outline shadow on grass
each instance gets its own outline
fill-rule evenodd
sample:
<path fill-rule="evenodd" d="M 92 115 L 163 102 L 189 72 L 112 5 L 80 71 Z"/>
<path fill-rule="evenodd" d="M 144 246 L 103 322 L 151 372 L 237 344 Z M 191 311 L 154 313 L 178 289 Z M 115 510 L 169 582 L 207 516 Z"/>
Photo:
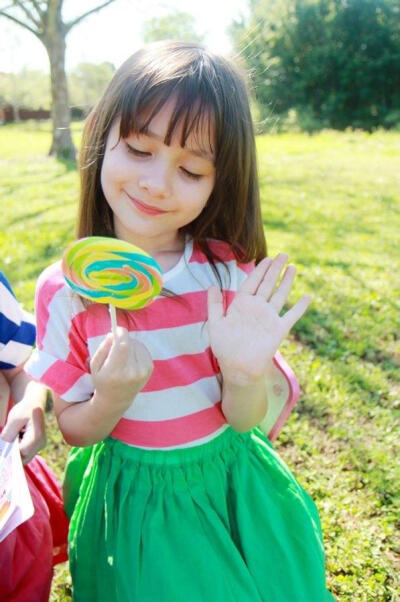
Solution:
<path fill-rule="evenodd" d="M 400 210 L 398 202 L 398 199 L 396 198 L 392 195 L 383 195 L 380 200 L 383 206 L 389 211 L 397 215 L 400 215 Z"/>
<path fill-rule="evenodd" d="M 29 220 L 37 218 L 47 213 L 47 212 L 59 209 L 60 203 L 59 201 L 54 201 L 53 203 L 34 212 L 24 214 L 9 220 L 8 223 L 9 226 L 15 226 L 22 222 L 28 222 Z M 76 205 L 76 200 L 69 200 L 67 201 L 63 200 L 62 205 L 63 207 L 67 207 L 71 205 Z M 54 227 L 59 227 L 58 223 L 54 221 Z"/>
<path fill-rule="evenodd" d="M 371 386 L 366 379 L 359 378 L 355 381 L 352 369 L 342 361 L 330 362 L 329 370 L 334 377 L 334 381 L 339 379 L 344 381 L 349 394 L 335 404 L 323 404 L 323 398 L 330 395 L 329 384 L 320 395 L 321 399 L 317 399 L 315 391 L 309 393 L 305 392 L 296 408 L 296 414 L 308 423 L 315 432 L 314 436 L 309 435 L 311 443 L 307 453 L 313 454 L 313 442 L 319 441 L 320 453 L 326 453 L 331 456 L 332 462 L 345 473 L 352 472 L 354 476 L 353 490 L 368 488 L 376 497 L 377 503 L 372 515 L 392 513 L 392 521 L 397 518 L 393 512 L 400 494 L 400 480 L 395 478 L 396 464 L 394 460 L 399 454 L 396 432 L 395 413 L 386 408 L 377 412 L 379 406 L 378 393 L 371 390 Z M 360 392 L 360 387 L 365 387 L 364 395 Z M 348 412 L 346 406 L 352 407 L 353 412 Z M 330 391 L 335 395 L 335 384 Z M 388 420 L 392 426 L 388 428 Z"/>
<path fill-rule="evenodd" d="M 31 280 L 35 281 L 43 270 L 50 265 L 61 259 L 63 253 L 66 247 L 74 238 L 74 224 L 70 223 L 72 228 L 57 232 L 57 237 L 48 239 L 43 239 L 35 243 L 35 253 L 26 263 L 21 263 L 18 257 L 10 261 L 7 267 L 7 272 L 11 280 L 15 282 L 20 281 Z M 48 229 L 51 231 L 51 224 Z M 28 240 L 26 244 L 30 245 Z"/>
<path fill-rule="evenodd" d="M 65 172 L 77 171 L 77 160 L 73 160 L 66 158 L 57 158 L 56 161 L 65 167 Z"/>
<path fill-rule="evenodd" d="M 314 308 L 310 308 L 300 322 L 294 326 L 292 332 L 296 339 L 304 345 L 313 350 L 314 353 L 320 357 L 335 361 L 341 361 L 344 367 L 347 362 L 354 370 L 354 360 L 377 365 L 389 376 L 395 375 L 399 368 L 399 359 L 396 354 L 389 353 L 376 341 L 373 346 L 368 340 L 362 344 L 362 337 L 360 337 L 360 348 L 358 352 L 354 348 L 354 337 L 344 331 L 340 315 L 328 314 L 320 312 Z M 363 377 L 359 376 L 359 385 L 366 391 L 370 391 L 372 384 Z"/>
<path fill-rule="evenodd" d="M 289 230 L 288 225 L 286 222 L 279 220 L 274 220 L 268 217 L 263 215 L 263 225 L 265 229 L 270 230 L 287 231 Z"/>

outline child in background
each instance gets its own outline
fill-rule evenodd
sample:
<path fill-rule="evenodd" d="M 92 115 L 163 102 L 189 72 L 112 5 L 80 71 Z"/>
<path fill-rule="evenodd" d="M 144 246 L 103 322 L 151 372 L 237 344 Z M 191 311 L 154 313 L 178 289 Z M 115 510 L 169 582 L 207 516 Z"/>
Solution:
<path fill-rule="evenodd" d="M 74 602 L 206 602 L 323 602 L 333 599 L 326 589 L 322 538 L 317 509 L 257 426 L 265 416 L 277 368 L 273 359 L 285 335 L 307 309 L 309 296 L 302 297 L 290 310 L 280 316 L 296 274 L 283 252 L 272 259 L 267 257 L 259 203 L 254 136 L 246 89 L 242 76 L 232 64 L 192 43 L 160 42 L 138 51 L 121 66 L 86 122 L 80 159 L 81 191 L 78 237 L 97 235 L 121 238 L 148 251 L 162 267 L 166 291 L 150 306 L 134 312 L 117 310 L 118 334 L 112 337 L 107 307 L 85 301 L 65 286 L 59 262 L 43 272 L 37 287 L 38 350 L 28 367 L 32 375 L 53 389 L 56 416 L 66 441 L 75 446 L 94 446 L 72 515 L 69 546 Z"/>
<path fill-rule="evenodd" d="M 19 446 L 34 507 L 34 515 L 10 533 L 0 544 L 0 601 L 5 602 L 46 602 L 49 598 L 54 563 L 66 560 L 67 521 L 63 512 L 60 488 L 55 478 L 42 459 L 34 455 L 45 445 L 45 433 L 44 412 L 46 400 L 46 387 L 33 381 L 24 370 L 24 364 L 31 353 L 35 338 L 35 327 L 31 315 L 23 311 L 16 299 L 4 274 L 0 273 L 0 437 L 9 442 L 20 436 Z"/>

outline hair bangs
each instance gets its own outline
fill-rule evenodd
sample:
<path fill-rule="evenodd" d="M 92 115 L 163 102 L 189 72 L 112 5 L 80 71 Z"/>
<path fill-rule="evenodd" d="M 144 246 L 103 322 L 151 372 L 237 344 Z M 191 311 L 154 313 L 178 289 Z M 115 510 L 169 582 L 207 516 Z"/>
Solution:
<path fill-rule="evenodd" d="M 202 151 L 215 153 L 215 126 L 219 109 L 216 105 L 215 94 L 204 86 L 200 79 L 191 73 L 176 80 L 169 80 L 157 85 L 152 85 L 148 82 L 129 94 L 125 95 L 120 114 L 120 136 L 125 139 L 131 134 L 146 134 L 149 129 L 151 122 L 155 117 L 172 98 L 175 102 L 164 140 L 165 144 L 170 145 L 175 134 L 180 134 L 179 143 L 184 148 L 190 135 Z M 208 148 L 203 148 L 206 142 Z"/>

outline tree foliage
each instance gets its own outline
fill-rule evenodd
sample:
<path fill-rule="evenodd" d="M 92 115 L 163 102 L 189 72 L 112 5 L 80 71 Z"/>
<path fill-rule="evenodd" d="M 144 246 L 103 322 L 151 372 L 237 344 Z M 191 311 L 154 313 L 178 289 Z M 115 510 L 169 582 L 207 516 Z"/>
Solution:
<path fill-rule="evenodd" d="M 33 109 L 40 109 L 49 110 L 51 103 L 49 83 L 49 79 L 47 74 L 38 70 L 30 70 L 25 68 L 17 73 L 0 73 L 0 105 L 11 105 L 14 109 L 17 118 L 18 110 L 22 108 Z"/>
<path fill-rule="evenodd" d="M 149 20 L 144 23 L 142 35 L 145 42 L 151 42 L 161 40 L 170 39 L 186 41 L 196 41 L 201 42 L 203 38 L 196 30 L 195 25 L 196 19 L 189 13 L 177 11 L 168 15 L 160 17 L 155 17 Z"/>
<path fill-rule="evenodd" d="M 51 100 L 48 74 L 42 71 L 23 68 L 17 73 L 0 73 L 0 106 L 12 105 L 16 114 L 20 108 L 36 110 L 41 109 L 49 110 L 51 106 Z M 115 68 L 111 63 L 105 62 L 98 64 L 83 62 L 67 73 L 69 96 L 69 104 L 73 111 L 77 108 L 79 113 L 88 113 L 101 95 L 115 72 Z"/>
<path fill-rule="evenodd" d="M 101 96 L 112 77 L 115 72 L 115 68 L 113 64 L 106 62 L 95 64 L 87 62 L 81 62 L 68 75 L 68 81 L 71 106 L 81 109 L 84 113 L 88 113 Z"/>
<path fill-rule="evenodd" d="M 308 118 L 308 126 L 312 123 L 340 129 L 350 126 L 371 129 L 379 125 L 391 126 L 400 119 L 400 3 L 395 0 L 251 0 L 251 16 L 248 23 L 235 23 L 231 31 L 237 49 L 243 56 L 252 73 L 256 96 L 264 116 L 272 112 L 283 116 L 291 109 Z"/>

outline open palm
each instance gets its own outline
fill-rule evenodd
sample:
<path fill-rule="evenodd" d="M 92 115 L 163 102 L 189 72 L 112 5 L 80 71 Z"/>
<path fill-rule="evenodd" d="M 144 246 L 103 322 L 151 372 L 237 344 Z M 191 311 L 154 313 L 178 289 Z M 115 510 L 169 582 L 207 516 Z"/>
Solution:
<path fill-rule="evenodd" d="M 277 285 L 281 272 L 287 260 L 287 254 L 279 254 L 274 259 L 266 258 L 260 262 L 239 288 L 225 315 L 221 292 L 215 287 L 209 288 L 208 301 L 208 325 L 211 348 L 219 363 L 224 377 L 234 380 L 247 380 L 261 377 L 278 349 L 284 337 L 305 312 L 311 299 L 309 295 L 303 296 L 291 309 L 280 317 L 280 313 L 288 297 L 296 273 L 295 266 L 288 265 L 278 287 Z"/>

